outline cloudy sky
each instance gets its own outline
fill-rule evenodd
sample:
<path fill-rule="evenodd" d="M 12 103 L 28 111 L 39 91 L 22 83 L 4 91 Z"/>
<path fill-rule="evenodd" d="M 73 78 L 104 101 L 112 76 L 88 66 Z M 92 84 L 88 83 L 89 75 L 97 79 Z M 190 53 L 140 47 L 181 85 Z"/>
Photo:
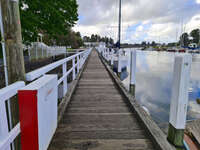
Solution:
<path fill-rule="evenodd" d="M 122 0 L 122 42 L 135 43 L 143 41 L 172 42 L 176 41 L 177 37 L 184 31 L 189 32 L 195 28 L 200 28 L 200 0 Z M 116 41 L 117 37 L 118 13 L 118 6 L 119 0 L 77 0 L 79 5 L 79 20 L 77 24 L 74 28 L 75 31 L 80 31 L 83 37 L 85 35 L 98 34 L 102 36 L 108 36 L 113 37 Z"/>

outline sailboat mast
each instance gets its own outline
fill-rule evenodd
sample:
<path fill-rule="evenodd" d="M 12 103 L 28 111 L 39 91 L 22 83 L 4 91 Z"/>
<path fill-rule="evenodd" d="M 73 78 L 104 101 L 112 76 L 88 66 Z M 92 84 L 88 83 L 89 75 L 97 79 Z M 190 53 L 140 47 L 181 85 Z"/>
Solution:
<path fill-rule="evenodd" d="M 121 47 L 121 0 L 119 0 L 119 23 L 118 32 L 118 36 L 119 48 Z"/>

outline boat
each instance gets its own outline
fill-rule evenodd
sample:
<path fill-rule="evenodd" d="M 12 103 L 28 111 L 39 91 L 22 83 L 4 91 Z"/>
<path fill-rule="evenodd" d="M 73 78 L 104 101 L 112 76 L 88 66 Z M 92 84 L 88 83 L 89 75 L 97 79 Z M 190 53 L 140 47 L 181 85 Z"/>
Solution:
<path fill-rule="evenodd" d="M 123 80 L 127 78 L 128 77 L 128 73 L 127 69 L 128 65 L 128 59 L 126 55 L 124 54 L 126 54 L 125 50 L 122 50 L 121 47 L 121 8 L 122 4 L 121 0 L 119 0 L 119 19 L 118 34 L 118 40 L 116 44 L 115 45 L 116 49 L 113 51 L 115 51 L 114 56 L 114 58 L 113 71 L 117 73 L 118 71 L 118 63 L 119 65 L 118 60 L 119 62 L 118 58 L 120 57 L 118 57 L 120 54 L 121 68 L 121 75 L 120 79 Z"/>

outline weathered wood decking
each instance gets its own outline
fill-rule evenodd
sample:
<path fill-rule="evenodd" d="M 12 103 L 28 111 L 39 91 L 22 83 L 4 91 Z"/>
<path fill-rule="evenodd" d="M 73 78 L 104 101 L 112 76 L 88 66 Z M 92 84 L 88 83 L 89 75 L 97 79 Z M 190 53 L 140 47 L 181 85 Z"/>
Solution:
<path fill-rule="evenodd" d="M 152 143 L 149 135 L 145 131 L 140 122 L 136 117 L 136 113 L 130 110 L 128 106 L 124 101 L 124 97 L 117 88 L 115 84 L 112 80 L 109 74 L 100 60 L 96 51 L 92 51 L 91 56 L 90 56 L 86 67 L 84 70 L 80 80 L 74 94 L 73 95 L 69 105 L 66 110 L 62 119 L 59 123 L 58 128 L 52 141 L 50 145 L 49 150 L 90 150 L 88 149 L 97 150 L 155 150 Z"/>
<path fill-rule="evenodd" d="M 187 126 L 186 131 L 196 140 L 199 145 L 200 145 L 200 120 L 196 120 L 192 121 L 188 123 L 187 122 Z"/>

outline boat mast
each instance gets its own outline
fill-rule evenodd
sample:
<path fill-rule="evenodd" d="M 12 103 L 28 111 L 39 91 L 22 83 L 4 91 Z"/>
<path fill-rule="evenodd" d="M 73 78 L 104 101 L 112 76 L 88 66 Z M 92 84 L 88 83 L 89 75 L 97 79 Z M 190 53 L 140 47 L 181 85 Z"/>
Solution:
<path fill-rule="evenodd" d="M 119 21 L 118 34 L 118 39 L 119 49 L 121 47 L 121 43 L 120 45 L 121 41 L 121 0 L 119 0 Z"/>

